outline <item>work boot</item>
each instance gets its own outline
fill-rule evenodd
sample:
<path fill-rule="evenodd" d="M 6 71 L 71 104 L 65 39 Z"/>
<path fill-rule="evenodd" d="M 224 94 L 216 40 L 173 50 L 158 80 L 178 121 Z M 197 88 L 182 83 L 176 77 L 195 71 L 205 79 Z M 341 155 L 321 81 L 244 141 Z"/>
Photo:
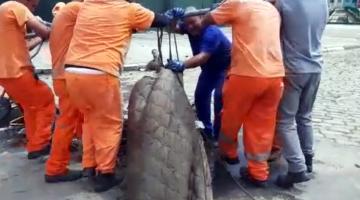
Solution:
<path fill-rule="evenodd" d="M 77 180 L 81 178 L 82 178 L 82 171 L 76 170 L 69 170 L 65 173 L 60 175 L 45 175 L 45 182 L 48 183 L 68 182 Z"/>
<path fill-rule="evenodd" d="M 82 176 L 88 178 L 95 177 L 96 173 L 95 167 L 91 167 L 87 168 L 84 168 L 82 174 L 84 175 Z"/>
<path fill-rule="evenodd" d="M 231 176 L 235 178 L 240 178 L 240 168 L 241 168 L 239 159 L 237 158 L 231 159 L 233 158 L 223 158 L 224 164 L 226 169 Z"/>
<path fill-rule="evenodd" d="M 271 153 L 267 161 L 268 161 L 268 163 L 274 162 L 280 159 L 282 154 L 281 150 L 275 149 L 274 148 L 271 152 Z"/>
<path fill-rule="evenodd" d="M 268 180 L 258 180 L 252 177 L 248 171 L 248 169 L 246 168 L 241 168 L 240 171 L 241 176 L 242 180 L 243 180 L 248 183 L 258 188 L 267 188 L 268 186 Z"/>
<path fill-rule="evenodd" d="M 37 151 L 29 152 L 27 156 L 29 160 L 36 159 L 42 156 L 49 155 L 51 147 L 52 146 L 48 145 L 42 149 Z"/>
<path fill-rule="evenodd" d="M 276 183 L 279 187 L 286 188 L 286 189 L 292 187 L 296 183 L 306 182 L 310 180 L 310 178 L 306 172 L 305 171 L 296 173 L 289 172 L 285 175 L 280 175 L 277 180 Z"/>
<path fill-rule="evenodd" d="M 313 155 L 311 155 L 307 154 L 309 155 L 304 155 L 305 157 L 305 163 L 307 167 L 307 171 L 308 173 L 312 173 L 313 171 Z"/>
<path fill-rule="evenodd" d="M 94 191 L 98 193 L 104 192 L 119 184 L 120 182 L 120 180 L 116 179 L 115 175 L 114 173 L 110 173 L 102 174 L 104 173 L 99 173 L 95 178 L 95 182 Z"/>

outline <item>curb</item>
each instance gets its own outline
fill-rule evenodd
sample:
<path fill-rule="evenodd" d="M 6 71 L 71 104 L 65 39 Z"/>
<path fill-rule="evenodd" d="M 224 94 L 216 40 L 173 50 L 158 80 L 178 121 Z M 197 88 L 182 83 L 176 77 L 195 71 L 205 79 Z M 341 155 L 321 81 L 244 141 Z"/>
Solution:
<path fill-rule="evenodd" d="M 136 64 L 128 64 L 124 66 L 122 72 L 138 71 L 142 71 L 146 65 L 146 63 L 140 63 Z M 37 69 L 35 70 L 36 74 L 41 75 L 51 75 L 52 73 L 52 69 Z"/>
<path fill-rule="evenodd" d="M 341 51 L 348 50 L 360 49 L 360 45 L 346 45 L 346 46 L 330 47 L 326 48 L 326 46 L 323 50 L 323 53 L 328 53 Z"/>

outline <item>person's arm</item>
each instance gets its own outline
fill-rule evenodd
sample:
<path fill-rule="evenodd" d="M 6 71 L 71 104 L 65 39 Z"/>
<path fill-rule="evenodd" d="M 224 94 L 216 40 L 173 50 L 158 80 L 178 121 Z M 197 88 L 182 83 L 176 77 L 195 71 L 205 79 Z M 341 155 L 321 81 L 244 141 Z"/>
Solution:
<path fill-rule="evenodd" d="M 39 36 L 43 39 L 47 39 L 49 36 L 50 32 L 50 28 L 49 28 L 41 23 L 31 12 L 28 8 L 23 5 L 20 4 L 19 6 L 12 8 L 12 11 L 14 15 L 15 16 L 19 27 L 26 27 L 33 30 L 35 33 L 35 34 Z"/>
<path fill-rule="evenodd" d="M 42 23 L 35 17 L 27 21 L 26 26 L 32 30 L 40 37 L 44 40 L 47 40 L 49 38 L 51 30 L 50 28 Z"/>
<path fill-rule="evenodd" d="M 131 25 L 132 29 L 136 30 L 136 31 L 149 29 L 149 28 L 153 27 L 164 26 L 164 24 L 168 24 L 169 23 L 167 17 L 163 16 L 165 15 L 155 13 L 148 9 L 143 7 L 139 4 L 135 3 L 131 3 L 132 15 L 131 21 Z"/>
<path fill-rule="evenodd" d="M 210 53 L 202 52 L 192 57 L 184 62 L 184 65 L 186 69 L 195 68 L 204 64 L 210 59 L 211 55 Z"/>
<path fill-rule="evenodd" d="M 215 24 L 220 25 L 222 25 L 231 24 L 235 18 L 237 12 L 238 4 L 241 4 L 241 1 L 225 1 L 227 2 L 223 3 L 217 8 L 204 16 L 202 20 L 202 24 L 204 27 Z"/>
<path fill-rule="evenodd" d="M 42 38 L 38 37 L 37 37 L 27 40 L 27 46 L 29 50 L 32 50 L 33 49 L 43 41 Z"/>
<path fill-rule="evenodd" d="M 151 27 L 158 28 L 160 28 L 165 27 L 169 25 L 171 21 L 167 16 L 163 14 L 155 13 L 155 16 L 153 21 L 152 22 Z"/>

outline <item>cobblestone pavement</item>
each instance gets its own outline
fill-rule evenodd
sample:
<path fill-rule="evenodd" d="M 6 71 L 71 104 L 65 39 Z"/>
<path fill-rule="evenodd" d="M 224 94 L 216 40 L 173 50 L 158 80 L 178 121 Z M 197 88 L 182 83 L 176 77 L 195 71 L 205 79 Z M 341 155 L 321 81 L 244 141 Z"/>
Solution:
<path fill-rule="evenodd" d="M 360 55 L 360 50 L 353 50 L 327 54 L 325 57 L 326 67 L 322 76 L 322 80 L 316 104 L 313 118 L 314 118 L 315 133 L 318 138 L 327 138 L 340 144 L 360 146 L 360 61 L 357 59 Z"/>
<path fill-rule="evenodd" d="M 360 146 L 360 63 L 357 58 L 360 57 L 360 50 L 355 50 L 351 51 L 346 51 L 330 53 L 325 55 L 326 66 L 322 76 L 322 80 L 318 95 L 313 116 L 314 120 L 315 134 L 317 139 L 325 138 L 331 140 L 340 144 Z M 123 88 L 124 100 L 126 106 L 130 89 L 134 83 L 144 75 L 151 75 L 154 73 L 144 72 L 126 72 L 121 76 Z M 186 92 L 191 103 L 193 101 L 193 96 L 198 75 L 200 71 L 198 68 L 194 70 L 187 70 L 184 75 L 184 83 Z"/>

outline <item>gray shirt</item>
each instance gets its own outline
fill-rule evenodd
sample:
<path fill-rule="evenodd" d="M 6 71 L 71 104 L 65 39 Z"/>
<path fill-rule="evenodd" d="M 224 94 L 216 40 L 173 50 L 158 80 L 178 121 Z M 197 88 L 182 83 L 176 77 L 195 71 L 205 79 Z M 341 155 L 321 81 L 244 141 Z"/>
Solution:
<path fill-rule="evenodd" d="M 328 18 L 328 7 L 327 0 L 277 0 L 276 5 L 281 15 L 282 19 L 281 37 L 285 67 L 287 73 L 319 73 L 322 71 L 323 59 L 321 51 L 321 40 Z"/>

